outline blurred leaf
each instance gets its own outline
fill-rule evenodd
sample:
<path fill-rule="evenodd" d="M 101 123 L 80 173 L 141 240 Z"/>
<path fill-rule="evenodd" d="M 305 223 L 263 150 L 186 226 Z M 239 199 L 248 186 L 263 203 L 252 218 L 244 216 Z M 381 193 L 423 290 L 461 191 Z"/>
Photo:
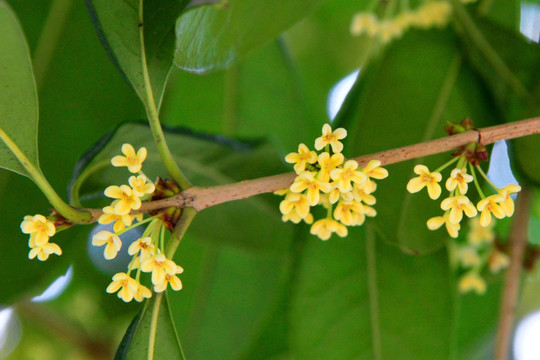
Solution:
<path fill-rule="evenodd" d="M 492 328 L 497 306 L 493 296 L 457 295 L 452 273 L 449 269 L 445 250 L 426 256 L 413 256 L 404 254 L 394 247 L 388 246 L 368 230 L 366 235 L 364 229 L 354 229 L 347 239 L 333 238 L 326 242 L 308 238 L 303 253 L 291 315 L 293 355 L 297 359 L 393 359 L 410 360 L 433 359 L 435 353 L 440 358 L 472 359 L 465 346 L 471 346 L 469 350 L 478 351 L 478 345 L 483 342 L 483 335 Z M 471 303 L 478 304 L 473 310 Z M 483 303 L 482 311 L 477 311 Z"/>
<path fill-rule="evenodd" d="M 176 35 L 177 39 L 174 64 L 182 69 L 194 72 L 205 72 L 222 68 L 229 65 L 238 58 L 275 37 L 280 33 L 311 12 L 321 0 L 285 0 L 269 2 L 262 0 L 229 0 L 218 6 L 206 7 L 185 13 L 179 20 L 176 27 Z"/>
<path fill-rule="evenodd" d="M 170 130 L 166 134 L 166 138 L 176 160 L 190 181 L 198 186 L 209 186 L 284 172 L 283 165 L 271 147 L 261 141 L 248 143 L 236 141 L 220 136 L 207 135 L 194 133 L 186 129 Z M 250 248 L 259 248 L 276 251 L 282 251 L 287 248 L 289 242 L 290 226 L 281 222 L 277 202 L 279 198 L 271 196 L 271 200 L 260 196 L 237 202 L 232 202 L 204 210 L 194 221 L 189 232 L 208 241 L 233 244 Z M 81 186 L 82 194 L 102 198 L 102 192 L 109 185 L 126 183 L 128 176 L 126 169 L 113 168 L 110 164 L 110 158 L 120 153 L 121 144 L 129 142 L 136 148 L 143 146 L 147 147 L 149 155 L 142 169 L 149 178 L 161 177 L 165 174 L 155 148 L 150 130 L 146 125 L 137 123 L 126 123 L 101 141 L 84 155 L 76 168 L 72 184 L 74 193 Z M 238 219 L 242 219 L 242 231 L 238 231 Z M 74 180 L 82 176 L 80 180 Z"/>
<path fill-rule="evenodd" d="M 348 97 L 336 120 L 340 126 L 345 126 L 349 132 L 345 147 L 346 157 L 373 153 L 446 136 L 443 127 L 448 121 L 457 122 L 466 117 L 470 117 L 478 128 L 493 123 L 494 117 L 491 111 L 491 105 L 485 97 L 482 86 L 467 64 L 461 61 L 455 38 L 451 31 L 434 31 L 429 32 L 411 31 L 400 40 L 393 43 L 377 61 L 364 69 Z M 442 215 L 438 201 L 431 201 L 425 192 L 410 195 L 405 188 L 409 179 L 416 176 L 413 172 L 414 164 L 409 161 L 388 166 L 389 178 L 380 182 L 376 194 L 378 216 L 373 220 L 385 240 L 417 253 L 434 251 L 443 245 L 448 236 L 445 230 L 431 231 L 427 229 L 426 222 L 430 217 Z M 450 154 L 438 154 L 425 159 L 417 159 L 418 163 L 424 164 L 433 170 L 450 160 Z"/>
<path fill-rule="evenodd" d="M 160 359 L 175 359 L 182 360 L 184 357 L 170 311 L 166 293 L 164 294 L 154 294 L 150 300 L 147 300 L 141 311 L 133 320 L 127 330 L 115 356 L 115 360 Z M 155 328 L 153 328 L 153 323 L 156 323 Z M 155 318 L 157 310 L 157 321 Z M 149 348 L 151 342 L 153 347 Z"/>
<path fill-rule="evenodd" d="M 10 149 L 5 142 L 9 141 L 14 143 L 35 168 L 39 168 L 37 141 L 38 111 L 37 95 L 28 46 L 22 28 L 14 13 L 8 5 L 3 0 L 0 4 L 0 90 L 1 94 L 0 103 L 0 131 L 4 132 L 0 141 L 0 167 L 13 171 L 22 175 L 29 176 L 25 168 L 21 163 L 25 159 L 18 159 Z"/>
<path fill-rule="evenodd" d="M 143 49 L 146 54 L 147 67 L 155 103 L 158 109 L 160 105 L 168 75 L 172 66 L 175 43 L 174 30 L 175 22 L 189 1 L 185 0 L 124 0 L 120 1 L 98 0 L 86 0 L 93 21 L 103 45 L 107 50 L 113 61 L 131 84 L 143 103 L 147 104 L 146 89 L 143 71 Z M 140 32 L 139 15 L 141 3 L 143 7 L 144 31 L 144 41 L 141 41 Z"/>

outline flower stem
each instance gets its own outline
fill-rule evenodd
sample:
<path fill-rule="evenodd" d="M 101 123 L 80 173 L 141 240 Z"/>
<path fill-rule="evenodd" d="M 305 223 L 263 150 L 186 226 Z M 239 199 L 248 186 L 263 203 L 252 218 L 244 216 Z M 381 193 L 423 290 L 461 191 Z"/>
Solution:
<path fill-rule="evenodd" d="M 479 165 L 475 167 L 478 171 L 490 186 L 497 192 L 500 190 L 488 177 Z"/>
<path fill-rule="evenodd" d="M 471 172 L 472 177 L 473 175 L 473 180 L 476 188 L 481 197 L 481 199 L 485 199 L 486 198 L 478 182 L 476 174 L 474 167 L 471 163 L 469 163 Z"/>
<path fill-rule="evenodd" d="M 183 209 L 182 214 L 179 219 L 174 229 L 168 242 L 165 250 L 165 254 L 168 259 L 172 259 L 183 237 L 192 221 L 197 213 L 197 210 L 191 207 L 187 207 Z"/>
<path fill-rule="evenodd" d="M 440 172 L 455 162 L 458 161 L 459 157 L 454 157 L 449 161 L 441 166 L 435 170 L 433 171 L 436 172 Z"/>

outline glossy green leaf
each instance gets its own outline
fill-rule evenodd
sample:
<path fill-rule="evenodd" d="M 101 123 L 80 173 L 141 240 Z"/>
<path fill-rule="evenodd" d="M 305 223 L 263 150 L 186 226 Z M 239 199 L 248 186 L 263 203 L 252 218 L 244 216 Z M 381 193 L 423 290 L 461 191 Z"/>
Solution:
<path fill-rule="evenodd" d="M 206 7 L 185 13 L 179 20 L 176 27 L 176 35 L 177 39 L 175 57 L 175 65 L 183 69 L 194 72 L 205 72 L 222 68 L 229 65 L 238 58 L 275 37 L 280 33 L 311 12 L 321 0 L 302 0 L 276 1 L 270 2 L 262 0 L 233 0 L 225 2 L 221 6 Z"/>
<path fill-rule="evenodd" d="M 173 321 L 166 294 L 154 294 L 152 298 L 146 302 L 139 314 L 137 314 L 128 328 L 116 353 L 115 360 L 127 360 L 174 359 L 183 360 L 184 356 Z"/>
<path fill-rule="evenodd" d="M 208 186 L 279 173 L 285 170 L 281 162 L 270 145 L 260 141 L 249 143 L 236 141 L 220 136 L 214 136 L 194 133 L 185 129 L 167 131 L 166 138 L 176 160 L 190 181 L 197 186 Z M 262 248 L 280 251 L 288 247 L 290 227 L 282 222 L 278 207 L 279 197 L 270 195 L 266 197 L 256 197 L 239 202 L 233 202 L 203 210 L 196 218 L 190 228 L 190 232 L 208 241 L 229 243 L 251 248 Z M 128 142 L 137 148 L 143 146 L 147 147 L 149 154 L 142 168 L 146 175 L 153 179 L 158 176 L 164 177 L 165 173 L 158 156 L 152 139 L 150 130 L 146 125 L 137 123 L 126 123 L 110 134 L 83 156 L 76 168 L 74 179 L 81 178 L 75 182 L 74 193 L 80 188 L 83 194 L 103 198 L 103 189 L 112 184 L 120 185 L 126 183 L 129 175 L 126 169 L 113 168 L 110 164 L 110 159 L 120 153 L 121 144 Z M 237 223 L 238 219 L 242 219 L 243 223 L 242 231 L 231 225 Z M 107 204 L 107 200 L 101 200 L 100 206 Z"/>
<path fill-rule="evenodd" d="M 291 310 L 292 348 L 295 359 L 394 359 L 411 360 L 434 359 L 434 355 L 439 359 L 474 359 L 470 354 L 480 351 L 486 329 L 493 329 L 498 304 L 492 300 L 496 287 L 483 297 L 472 294 L 459 297 L 456 293 L 456 285 L 448 265 L 446 252 L 442 250 L 427 256 L 414 256 L 408 255 L 385 243 L 368 230 L 366 236 L 363 228 L 352 232 L 347 239 L 332 238 L 325 242 L 315 239 L 308 239 L 304 248 Z M 477 310 L 483 305 L 482 311 Z"/>
<path fill-rule="evenodd" d="M 189 1 L 185 0 L 123 0 L 119 1 L 99 0 L 86 0 L 93 21 L 103 44 L 111 57 L 136 91 L 143 103 L 147 104 L 147 87 L 144 77 L 143 67 L 145 58 L 155 103 L 159 107 L 169 72 L 172 66 L 175 43 L 174 25 L 178 17 Z M 139 14 L 141 5 L 143 9 L 144 36 L 141 40 Z"/>
<path fill-rule="evenodd" d="M 420 32 L 407 33 L 404 38 L 392 44 L 378 61 L 365 69 L 347 99 L 337 121 L 348 129 L 349 133 L 345 147 L 346 156 L 373 153 L 446 136 L 443 127 L 448 122 L 458 122 L 469 116 L 478 128 L 494 122 L 489 103 L 477 78 L 468 65 L 461 60 L 455 37 L 450 31 Z M 427 229 L 426 222 L 429 218 L 442 215 L 440 203 L 447 193 L 445 189 L 437 202 L 430 199 L 425 191 L 415 194 L 408 193 L 406 189 L 407 182 L 414 176 L 413 170 L 415 163 L 410 161 L 388 166 L 389 178 L 378 182 L 376 210 L 379 214 L 373 220 L 384 239 L 415 253 L 429 252 L 442 247 L 448 235 L 445 230 L 431 231 Z M 449 152 L 414 161 L 427 165 L 429 169 L 434 170 L 451 159 Z M 469 195 L 474 202 L 476 195 L 473 188 Z M 449 170 L 443 173 L 443 178 L 449 177 Z"/>
<path fill-rule="evenodd" d="M 0 1 L 0 91 L 1 95 L 0 102 L 0 129 L 3 133 L 0 139 L 0 167 L 13 171 L 22 175 L 29 176 L 21 162 L 24 159 L 18 159 L 6 144 L 5 141 L 13 142 L 33 166 L 38 168 L 37 130 L 38 124 L 38 112 L 37 95 L 28 46 L 23 31 L 15 14 L 4 1 Z"/>

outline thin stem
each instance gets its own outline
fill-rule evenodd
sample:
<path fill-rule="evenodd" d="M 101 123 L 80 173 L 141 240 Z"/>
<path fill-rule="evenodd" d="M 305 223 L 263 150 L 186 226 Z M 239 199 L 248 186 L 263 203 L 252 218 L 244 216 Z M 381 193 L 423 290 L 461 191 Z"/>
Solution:
<path fill-rule="evenodd" d="M 168 259 L 172 259 L 183 237 L 192 221 L 197 213 L 196 209 L 189 207 L 183 208 L 182 214 L 175 227 L 172 233 L 168 242 L 165 250 L 165 254 Z"/>
<path fill-rule="evenodd" d="M 154 140 L 164 166 L 174 181 L 179 185 L 183 191 L 191 187 L 190 183 L 186 179 L 175 161 L 166 142 L 159 118 L 159 113 L 157 108 L 149 75 L 146 56 L 144 32 L 143 0 L 139 1 L 139 31 L 141 50 L 142 72 L 144 80 L 144 85 L 146 98 L 144 102 L 149 123 L 153 136 Z"/>
<path fill-rule="evenodd" d="M 474 167 L 470 162 L 469 164 L 472 177 L 473 175 L 473 180 L 476 188 L 481 197 L 481 199 L 485 199 L 486 198 L 481 188 L 477 179 L 476 173 Z"/>
<path fill-rule="evenodd" d="M 152 311 L 152 315 L 149 334 L 148 351 L 148 355 L 147 360 L 154 360 L 154 354 L 155 342 L 157 330 L 157 325 L 159 314 L 159 310 L 160 310 L 163 293 L 156 293 L 154 301 Z"/>
<path fill-rule="evenodd" d="M 72 183 L 70 193 L 70 204 L 73 206 L 82 208 L 82 205 L 80 201 L 80 189 L 82 185 L 93 173 L 106 167 L 111 164 L 110 159 L 105 159 L 103 160 L 91 165 L 83 170 L 76 180 Z"/>
<path fill-rule="evenodd" d="M 117 232 L 116 231 L 116 235 L 120 235 L 130 230 L 146 223 L 152 220 L 157 220 L 152 217 L 150 217 L 148 218 L 143 220 L 122 229 Z M 143 237 L 144 237 L 146 233 L 146 229 L 144 234 L 143 232 Z M 149 227 L 147 229 L 151 227 L 149 225 Z"/>
<path fill-rule="evenodd" d="M 475 167 L 481 175 L 492 188 L 497 192 L 500 190 L 488 177 L 480 166 L 479 165 Z"/>
<path fill-rule="evenodd" d="M 436 172 L 440 172 L 445 169 L 449 166 L 455 162 L 459 160 L 459 157 L 455 157 L 453 158 L 435 170 L 433 171 Z"/>
<path fill-rule="evenodd" d="M 516 211 L 512 225 L 512 230 L 510 234 L 510 264 L 505 277 L 505 283 L 503 291 L 497 335 L 496 339 L 495 360 L 503 360 L 507 359 L 512 332 L 519 291 L 521 269 L 527 243 L 528 224 L 534 191 L 524 186 L 517 199 Z"/>
<path fill-rule="evenodd" d="M 54 208 L 64 217 L 70 221 L 76 223 L 89 223 L 93 221 L 96 214 L 93 214 L 92 211 L 86 209 L 82 210 L 76 209 L 70 206 L 60 198 L 39 169 L 34 166 L 34 165 L 19 148 L 15 142 L 0 128 L 0 138 L 15 156 L 23 167 L 24 167 L 29 176 L 49 201 Z"/>

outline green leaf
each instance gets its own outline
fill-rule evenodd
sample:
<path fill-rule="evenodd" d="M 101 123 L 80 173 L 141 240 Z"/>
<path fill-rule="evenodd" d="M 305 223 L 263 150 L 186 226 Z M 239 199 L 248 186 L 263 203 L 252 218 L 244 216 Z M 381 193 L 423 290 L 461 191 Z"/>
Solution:
<path fill-rule="evenodd" d="M 0 65 L 0 132 L 0 163 L 0 167 L 4 168 L 22 175 L 30 176 L 20 161 L 26 161 L 35 168 L 39 168 L 37 142 L 38 112 L 37 95 L 28 46 L 23 31 L 15 14 L 4 1 L 0 1 Z M 28 159 L 22 159 L 19 154 L 14 155 L 13 145 Z"/>
<path fill-rule="evenodd" d="M 158 110 L 160 105 L 168 75 L 172 66 L 175 42 L 174 26 L 177 19 L 189 1 L 185 0 L 123 0 L 119 1 L 99 0 L 86 0 L 93 21 L 101 41 L 111 57 L 136 91 L 142 102 L 148 106 L 147 92 L 151 91 Z M 143 23 L 144 35 L 142 40 L 140 32 L 141 27 L 139 14 L 141 4 L 143 8 Z M 148 90 L 144 76 L 145 60 L 151 86 Z"/>
<path fill-rule="evenodd" d="M 484 296 L 470 295 L 459 297 L 456 293 L 456 285 L 448 265 L 446 251 L 439 251 L 428 256 L 415 256 L 407 255 L 381 241 L 368 229 L 354 229 L 347 239 L 332 238 L 326 242 L 309 238 L 304 248 L 291 309 L 292 348 L 295 359 L 390 359 L 413 360 L 432 359 L 435 353 L 438 359 L 473 359 L 470 355 L 484 342 L 483 335 L 492 328 L 497 313 L 496 288 Z M 483 304 L 482 311 L 477 311 Z"/>
<path fill-rule="evenodd" d="M 227 183 L 284 172 L 284 168 L 277 155 L 270 145 L 261 141 L 248 143 L 232 140 L 224 137 L 193 133 L 186 129 L 171 130 L 166 133 L 166 138 L 176 160 L 190 181 L 197 186 L 208 186 Z M 288 247 L 291 228 L 282 222 L 278 207 L 279 197 L 271 195 L 256 197 L 238 202 L 227 203 L 201 211 L 190 227 L 190 233 L 208 241 L 233 244 L 253 249 L 259 248 L 281 252 Z M 110 185 L 127 183 L 128 173 L 125 169 L 113 168 L 110 164 L 110 159 L 119 153 L 122 143 L 130 142 L 135 148 L 146 146 L 149 154 L 142 169 L 149 178 L 162 177 L 166 174 L 157 154 L 150 130 L 146 125 L 137 123 L 126 123 L 104 138 L 83 156 L 76 168 L 72 184 L 72 193 L 77 199 L 79 188 L 85 196 L 103 198 L 103 190 Z M 231 225 L 237 223 L 238 219 L 242 219 L 242 231 Z M 104 206 L 107 202 L 101 201 L 98 206 Z"/>
<path fill-rule="evenodd" d="M 443 127 L 448 121 L 457 122 L 469 116 L 478 128 L 493 123 L 494 118 L 489 101 L 483 93 L 483 88 L 469 66 L 462 62 L 455 38 L 451 32 L 434 30 L 429 32 L 413 31 L 406 34 L 404 38 L 392 44 L 376 62 L 364 69 L 349 95 L 336 121 L 350 131 L 345 146 L 346 157 L 373 153 L 446 136 Z M 415 194 L 408 193 L 406 189 L 407 182 L 414 176 L 413 169 L 415 164 L 409 161 L 388 166 L 389 178 L 379 182 L 376 194 L 378 215 L 373 220 L 385 240 L 417 253 L 425 253 L 441 248 L 448 236 L 443 228 L 434 232 L 427 229 L 426 223 L 429 218 L 443 214 L 439 206 L 446 193 L 437 201 L 430 200 L 425 191 Z M 415 160 L 434 170 L 451 159 L 450 152 Z M 475 192 L 473 188 L 469 194 L 474 201 Z M 442 176 L 449 177 L 449 169 Z"/>
<path fill-rule="evenodd" d="M 146 302 L 139 314 L 137 314 L 128 328 L 116 353 L 115 360 L 160 359 L 184 359 L 183 353 L 173 321 L 166 294 L 154 294 L 152 298 Z"/>
<path fill-rule="evenodd" d="M 280 33 L 311 12 L 321 0 L 285 0 L 269 2 L 262 0 L 231 0 L 220 6 L 206 7 L 185 13 L 179 20 L 176 27 L 176 35 L 177 39 L 174 64 L 182 69 L 194 72 L 205 72 L 222 68 L 229 65 L 238 58 L 275 37 Z"/>

